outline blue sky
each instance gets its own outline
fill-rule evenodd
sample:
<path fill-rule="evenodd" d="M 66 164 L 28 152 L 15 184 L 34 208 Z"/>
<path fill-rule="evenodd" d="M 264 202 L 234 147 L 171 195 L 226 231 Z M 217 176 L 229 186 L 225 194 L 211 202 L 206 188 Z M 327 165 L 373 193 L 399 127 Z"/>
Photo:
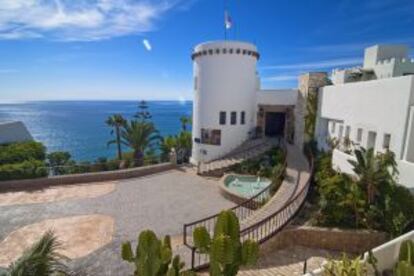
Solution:
<path fill-rule="evenodd" d="M 192 67 L 190 55 L 193 46 L 203 41 L 223 39 L 223 0 L 0 0 L 0 102 L 35 100 L 88 99 L 169 99 L 176 100 L 192 98 Z M 228 9 L 233 21 L 233 26 L 229 35 L 231 39 L 243 40 L 256 43 L 261 54 L 258 68 L 264 88 L 281 88 L 296 87 L 297 74 L 308 71 L 329 71 L 333 68 L 354 66 L 361 63 L 364 47 L 379 43 L 405 43 L 414 48 L 414 1 L 410 0 L 285 0 L 227 0 Z"/>

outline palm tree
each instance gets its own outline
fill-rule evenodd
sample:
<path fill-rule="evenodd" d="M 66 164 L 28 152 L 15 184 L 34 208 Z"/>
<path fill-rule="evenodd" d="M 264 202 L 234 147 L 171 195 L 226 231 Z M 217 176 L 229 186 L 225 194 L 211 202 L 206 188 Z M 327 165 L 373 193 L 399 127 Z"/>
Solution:
<path fill-rule="evenodd" d="M 121 143 L 133 149 L 133 156 L 136 162 L 136 165 L 139 166 L 143 165 L 144 155 L 145 151 L 154 146 L 154 144 L 160 140 L 160 136 L 153 123 L 145 121 L 132 120 L 129 122 L 125 123 L 121 131 Z"/>
<path fill-rule="evenodd" d="M 181 116 L 180 119 L 182 130 L 183 131 L 187 131 L 187 125 L 191 124 L 191 120 L 192 121 L 190 117 L 188 116 Z"/>
<path fill-rule="evenodd" d="M 39 240 L 23 253 L 23 255 L 10 265 L 3 275 L 12 276 L 19 275 L 32 276 L 65 275 L 70 275 L 68 269 L 64 263 L 67 258 L 57 253 L 60 245 L 52 231 L 47 231 Z"/>
<path fill-rule="evenodd" d="M 358 182 L 365 191 L 366 191 L 368 204 L 372 204 L 378 194 L 379 187 L 383 184 L 395 184 L 393 176 L 397 173 L 396 170 L 396 164 L 394 156 L 392 153 L 380 154 L 376 156 L 373 149 L 371 148 L 367 150 L 363 148 L 355 150 L 356 161 L 352 160 L 347 161 L 353 166 L 353 171 L 359 177 Z"/>
<path fill-rule="evenodd" d="M 176 150 L 177 146 L 177 138 L 174 136 L 167 136 L 163 138 L 160 147 L 161 153 L 161 157 L 163 161 L 167 161 L 169 159 L 169 155 L 172 149 L 175 148 Z"/>
<path fill-rule="evenodd" d="M 120 133 L 121 127 L 125 126 L 126 121 L 121 114 L 115 114 L 110 116 L 109 116 L 106 122 L 107 125 L 113 128 L 111 132 L 111 135 L 115 132 L 116 139 L 112 140 L 107 143 L 108 146 L 115 143 L 117 146 L 117 151 L 118 159 L 122 161 L 122 157 L 121 138 Z"/>

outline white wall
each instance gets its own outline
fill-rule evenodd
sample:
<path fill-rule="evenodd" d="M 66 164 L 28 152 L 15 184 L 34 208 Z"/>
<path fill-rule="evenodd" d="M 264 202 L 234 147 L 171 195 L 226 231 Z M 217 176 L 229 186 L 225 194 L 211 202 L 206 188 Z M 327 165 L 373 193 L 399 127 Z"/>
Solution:
<path fill-rule="evenodd" d="M 319 118 L 327 120 L 334 120 L 343 122 L 343 127 L 351 126 L 350 139 L 355 141 L 358 127 L 363 129 L 362 141 L 361 146 L 366 147 L 368 143 L 368 132 L 371 131 L 377 133 L 377 137 L 374 150 L 383 151 L 382 145 L 384 134 L 391 134 L 391 143 L 390 148 L 396 155 L 398 159 L 402 158 L 405 139 L 405 132 L 408 119 L 408 112 L 409 106 L 414 104 L 414 76 L 406 76 L 402 77 L 352 83 L 324 87 L 319 97 L 320 103 Z M 318 130 L 316 139 L 321 143 L 325 141 L 328 133 Z M 339 136 L 340 123 L 336 127 L 336 137 Z"/>
<path fill-rule="evenodd" d="M 278 105 L 295 106 L 297 101 L 298 95 L 298 90 L 296 89 L 285 89 L 281 90 L 261 90 L 257 91 L 257 105 Z"/>
<path fill-rule="evenodd" d="M 339 150 L 335 149 L 332 154 L 332 168 L 340 172 L 352 175 L 354 175 L 353 168 L 351 164 L 350 165 L 349 160 L 354 160 L 355 162 L 356 158 L 354 156 L 347 154 Z"/>
<path fill-rule="evenodd" d="M 256 69 L 257 58 L 254 56 L 240 53 L 240 54 L 235 53 L 237 49 L 246 50 L 257 52 L 256 48 L 253 44 L 231 41 L 220 41 L 201 44 L 195 48 L 195 52 L 206 51 L 213 50 L 213 54 L 202 55 L 194 59 L 194 75 L 198 82 L 194 97 L 193 118 L 193 138 L 201 138 L 201 128 L 221 129 L 221 145 L 208 145 L 193 142 L 192 163 L 212 161 L 228 153 L 247 139 L 249 131 L 253 129 L 254 124 L 257 82 Z M 226 125 L 219 125 L 219 115 L 220 111 L 226 111 Z M 237 111 L 237 125 L 230 125 L 230 115 L 232 111 Z M 245 111 L 245 125 L 240 125 L 240 112 Z M 222 49 L 227 49 L 227 54 L 222 53 Z M 216 49 L 220 50 L 220 54 L 216 54 Z M 233 54 L 229 53 L 229 49 L 233 49 Z M 203 150 L 207 154 L 202 154 Z"/>
<path fill-rule="evenodd" d="M 358 128 L 362 129 L 362 139 L 360 146 L 367 148 L 369 144 L 369 132 L 376 133 L 375 151 L 384 153 L 383 142 L 385 134 L 391 134 L 390 150 L 395 153 L 400 172 L 399 182 L 410 188 L 414 188 L 414 163 L 404 161 L 408 155 L 403 153 L 411 151 L 406 149 L 414 140 L 414 131 L 409 131 L 411 107 L 414 103 L 414 76 L 401 77 L 331 86 L 324 87 L 320 95 L 319 101 L 318 127 L 316 133 L 316 138 L 320 147 L 324 148 L 326 139 L 332 137 L 339 139 L 341 126 L 343 130 L 343 138 L 347 126 L 350 126 L 350 140 L 357 142 Z M 347 161 L 350 156 L 336 149 L 333 154 L 333 168 L 346 173 L 352 173 L 352 168 Z M 335 122 L 335 130 L 331 129 Z"/>
<path fill-rule="evenodd" d="M 33 138 L 29 132 L 26 127 L 22 122 L 18 121 L 19 122 L 6 122 L 0 123 L 0 144 L 7 143 L 17 142 L 28 141 L 33 140 Z"/>

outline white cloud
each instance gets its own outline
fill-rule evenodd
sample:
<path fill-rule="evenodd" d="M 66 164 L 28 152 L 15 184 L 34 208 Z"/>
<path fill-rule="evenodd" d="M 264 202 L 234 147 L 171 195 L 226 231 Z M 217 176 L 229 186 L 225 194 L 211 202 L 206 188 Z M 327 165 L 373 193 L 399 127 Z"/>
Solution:
<path fill-rule="evenodd" d="M 120 36 L 144 33 L 155 29 L 155 24 L 164 14 L 172 9 L 181 5 L 184 0 L 67 0 L 0 0 L 0 39 L 20 39 L 46 37 L 52 39 L 68 41 L 87 41 L 105 39 Z"/>
<path fill-rule="evenodd" d="M 144 46 L 147 51 L 151 51 L 152 50 L 152 46 L 149 41 L 150 40 L 144 39 L 143 39 L 142 42 Z"/>
<path fill-rule="evenodd" d="M 296 63 L 289 64 L 271 65 L 261 67 L 260 69 L 265 70 L 271 70 L 275 69 L 276 70 L 309 70 L 323 68 L 329 68 L 343 66 L 347 66 L 360 64 L 362 62 L 361 58 L 343 58 L 341 59 L 335 59 L 322 61 L 318 62 Z"/>
<path fill-rule="evenodd" d="M 299 74 L 286 75 L 280 74 L 282 75 L 278 75 L 262 78 L 263 81 L 268 82 L 279 82 L 290 81 L 297 80 L 299 75 Z"/>

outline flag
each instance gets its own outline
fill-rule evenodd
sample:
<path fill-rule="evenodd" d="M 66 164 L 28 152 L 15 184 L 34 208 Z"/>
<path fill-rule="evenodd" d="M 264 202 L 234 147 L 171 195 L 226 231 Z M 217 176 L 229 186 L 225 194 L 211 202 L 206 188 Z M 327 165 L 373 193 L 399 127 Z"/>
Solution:
<path fill-rule="evenodd" d="M 226 29 L 230 29 L 232 26 L 232 20 L 230 16 L 226 10 L 225 12 L 225 27 Z"/>

